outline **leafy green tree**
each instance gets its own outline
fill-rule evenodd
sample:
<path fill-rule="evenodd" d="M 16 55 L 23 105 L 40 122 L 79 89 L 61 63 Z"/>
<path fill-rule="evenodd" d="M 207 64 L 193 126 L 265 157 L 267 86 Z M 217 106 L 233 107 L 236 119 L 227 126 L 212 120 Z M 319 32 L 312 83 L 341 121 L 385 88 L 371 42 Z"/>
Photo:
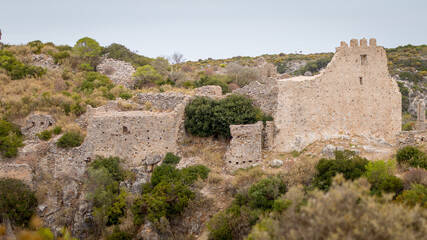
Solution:
<path fill-rule="evenodd" d="M 93 39 L 88 37 L 84 37 L 84 38 L 79 39 L 74 46 L 73 50 L 75 54 L 76 54 L 81 57 L 87 59 L 92 59 L 100 56 L 101 52 L 101 48 L 99 44 L 96 40 Z"/>
<path fill-rule="evenodd" d="M 91 168 L 98 169 L 103 168 L 107 169 L 110 174 L 111 174 L 113 179 L 116 181 L 123 181 L 125 177 L 125 172 L 123 168 L 121 167 L 120 163 L 122 160 L 118 157 L 109 157 L 107 158 L 99 156 L 95 158 L 95 159 L 90 165 Z"/>
<path fill-rule="evenodd" d="M 0 219 L 3 221 L 7 218 L 17 225 L 28 224 L 29 220 L 34 214 L 35 209 L 37 206 L 37 200 L 34 193 L 29 186 L 25 184 L 22 181 L 14 179 L 6 178 L 4 179 L 0 179 Z"/>
<path fill-rule="evenodd" d="M 139 67 L 137 68 L 135 74 L 134 72 L 133 76 L 135 80 L 135 87 L 137 88 L 141 88 L 144 84 L 152 82 L 153 83 L 161 82 L 164 78 L 157 72 L 153 66 L 149 65 L 144 65 L 146 66 Z"/>

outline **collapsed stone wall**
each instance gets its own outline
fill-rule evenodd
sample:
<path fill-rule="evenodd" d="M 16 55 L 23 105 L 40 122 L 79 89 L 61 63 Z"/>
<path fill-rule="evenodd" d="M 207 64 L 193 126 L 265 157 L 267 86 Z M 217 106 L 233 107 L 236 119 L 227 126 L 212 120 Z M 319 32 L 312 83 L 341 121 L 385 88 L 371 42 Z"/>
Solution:
<path fill-rule="evenodd" d="M 99 65 L 96 67 L 97 71 L 109 77 L 115 84 L 123 86 L 127 88 L 133 88 L 135 82 L 132 76 L 136 71 L 134 67 L 130 63 L 123 61 L 117 60 L 103 56 Z"/>
<path fill-rule="evenodd" d="M 302 76 L 278 81 L 278 101 L 277 110 L 274 116 L 276 128 L 276 133 L 274 141 L 276 151 L 284 151 L 301 150 L 310 143 L 322 139 L 335 138 L 345 134 L 370 136 L 394 143 L 397 134 L 401 128 L 401 96 L 397 84 L 388 74 L 386 54 L 384 48 L 376 45 L 376 39 L 371 39 L 368 47 L 367 39 L 360 40 L 360 46 L 357 40 L 353 39 L 350 43 L 350 48 L 346 43 L 342 42 L 332 60 L 324 71 L 320 75 L 309 77 Z"/>
<path fill-rule="evenodd" d="M 262 136 L 263 124 L 260 120 L 260 122 L 254 124 L 236 125 L 231 125 L 230 130 L 232 138 L 230 142 L 230 146 L 228 150 L 225 155 L 226 165 L 229 169 L 242 168 L 249 167 L 258 162 L 262 160 Z"/>
<path fill-rule="evenodd" d="M 399 148 L 407 146 L 413 146 L 421 144 L 425 144 L 427 141 L 427 131 L 425 130 L 417 130 L 413 131 L 403 131 L 397 134 L 397 147 Z"/>
<path fill-rule="evenodd" d="M 51 56 L 43 54 L 34 54 L 33 56 L 32 54 L 31 65 L 45 68 L 50 69 L 60 68 L 60 66 L 54 63 L 56 62 L 54 60 Z"/>
<path fill-rule="evenodd" d="M 55 124 L 55 121 L 51 115 L 42 114 L 36 113 L 32 114 L 26 118 L 24 127 L 21 130 L 24 135 L 28 138 L 34 138 L 36 134 L 42 131 Z"/>
<path fill-rule="evenodd" d="M 252 82 L 248 85 L 242 88 L 237 89 L 233 91 L 233 94 L 242 94 L 248 97 L 253 100 L 254 105 L 259 107 L 266 113 L 272 115 L 276 112 L 277 106 L 278 90 L 277 81 L 271 80 L 263 84 L 256 81 Z"/>
<path fill-rule="evenodd" d="M 222 96 L 222 88 L 219 86 L 213 85 L 209 85 L 207 86 L 203 86 L 195 89 L 195 95 L 197 96 L 201 96 L 210 97 L 216 99 L 221 98 Z"/>
<path fill-rule="evenodd" d="M 12 178 L 24 181 L 25 182 L 31 185 L 33 176 L 31 168 L 28 164 L 4 164 L 0 165 L 0 178 Z"/>

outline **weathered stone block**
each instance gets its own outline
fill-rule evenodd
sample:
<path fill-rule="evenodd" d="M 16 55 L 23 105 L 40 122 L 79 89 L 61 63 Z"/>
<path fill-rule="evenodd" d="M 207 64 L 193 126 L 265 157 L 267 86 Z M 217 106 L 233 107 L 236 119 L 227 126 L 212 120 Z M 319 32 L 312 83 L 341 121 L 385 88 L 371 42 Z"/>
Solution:
<path fill-rule="evenodd" d="M 231 125 L 230 129 L 232 137 L 230 144 L 230 147 L 226 154 L 226 163 L 228 168 L 236 168 L 249 167 L 254 164 L 259 162 L 262 158 L 262 134 L 263 124 L 261 121 L 255 124 L 237 125 Z"/>

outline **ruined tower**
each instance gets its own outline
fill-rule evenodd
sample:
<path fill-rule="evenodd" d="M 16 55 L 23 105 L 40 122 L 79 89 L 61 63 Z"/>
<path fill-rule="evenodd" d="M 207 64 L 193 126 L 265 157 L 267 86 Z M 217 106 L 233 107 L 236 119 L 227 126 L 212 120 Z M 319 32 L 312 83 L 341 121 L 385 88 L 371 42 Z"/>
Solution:
<path fill-rule="evenodd" d="M 357 40 L 352 38 L 349 46 L 344 42 L 337 48 L 333 58 L 324 71 L 315 76 L 303 76 L 286 79 L 278 80 L 279 93 L 277 99 L 277 109 L 274 115 L 276 130 L 274 141 L 274 146 L 277 151 L 285 151 L 300 150 L 316 140 L 327 139 L 355 135 L 372 137 L 394 143 L 396 134 L 401 130 L 401 96 L 397 83 L 389 76 L 386 53 L 383 47 L 377 46 L 375 39 L 370 39 L 369 46 L 366 39 Z"/>

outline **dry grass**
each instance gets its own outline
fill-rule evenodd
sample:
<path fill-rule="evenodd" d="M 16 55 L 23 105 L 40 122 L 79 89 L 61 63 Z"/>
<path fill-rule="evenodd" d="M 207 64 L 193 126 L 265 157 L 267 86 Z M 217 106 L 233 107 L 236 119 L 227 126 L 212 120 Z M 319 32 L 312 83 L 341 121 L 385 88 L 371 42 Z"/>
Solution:
<path fill-rule="evenodd" d="M 282 176 L 282 178 L 284 182 L 288 187 L 295 186 L 301 184 L 306 186 L 310 184 L 316 173 L 315 165 L 317 164 L 318 160 L 310 157 L 304 156 L 299 159 L 295 161 L 292 165 L 288 166 L 288 167 Z"/>
<path fill-rule="evenodd" d="M 31 62 L 33 53 L 31 47 L 26 45 L 13 45 L 15 46 L 11 46 L 4 50 L 10 51 L 14 55 L 16 59 L 26 64 L 32 63 Z"/>

